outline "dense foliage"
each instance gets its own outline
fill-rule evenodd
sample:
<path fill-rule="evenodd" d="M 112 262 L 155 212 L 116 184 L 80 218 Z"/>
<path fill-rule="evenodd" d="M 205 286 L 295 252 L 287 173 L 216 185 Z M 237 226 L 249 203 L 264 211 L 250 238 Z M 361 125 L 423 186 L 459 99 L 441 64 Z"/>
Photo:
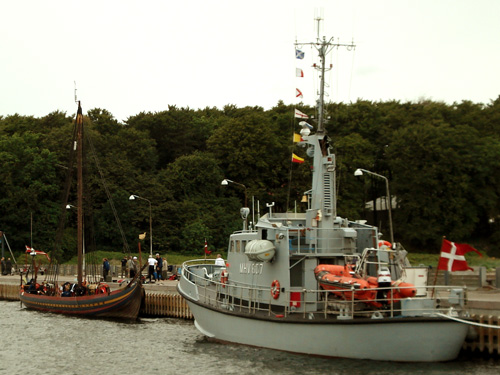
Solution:
<path fill-rule="evenodd" d="M 258 201 L 262 213 L 268 203 L 275 202 L 277 210 L 303 210 L 300 200 L 310 183 L 310 165 L 304 149 L 293 144 L 291 135 L 299 130 L 292 106 L 280 102 L 272 109 L 231 106 L 195 110 L 172 106 L 160 113 L 140 113 L 119 124 L 107 110 L 93 108 L 86 113 L 85 123 L 99 158 L 100 165 L 131 248 L 136 252 L 138 233 L 149 232 L 149 203 L 143 199 L 129 200 L 131 193 L 151 201 L 154 251 L 202 254 L 205 238 L 212 250 L 225 248 L 228 234 L 242 226 L 239 211 L 246 196 L 249 205 Z M 385 195 L 385 181 L 375 178 L 356 178 L 352 173 L 359 167 L 389 177 L 391 194 L 397 197 L 398 205 L 392 209 L 395 239 L 411 249 L 438 249 L 443 235 L 454 241 L 469 241 L 490 255 L 500 254 L 500 97 L 486 105 L 466 101 L 449 105 L 440 102 L 422 101 L 416 103 L 358 101 L 351 104 L 328 104 L 327 109 L 330 120 L 326 126 L 337 156 L 338 214 L 355 220 L 367 218 L 364 202 Z M 55 112 L 41 118 L 15 115 L 0 118 L 0 227 L 7 235 L 11 246 L 17 251 L 32 243 L 36 249 L 51 251 L 61 209 L 60 200 L 74 119 L 64 113 Z M 91 183 L 94 194 L 95 240 L 100 250 L 123 250 L 120 233 L 114 224 L 112 208 L 103 193 L 98 193 L 101 182 L 96 177 Z M 75 245 L 71 239 L 75 231 L 74 212 L 67 213 L 65 240 L 68 254 Z M 380 213 L 369 217 L 387 233 L 387 216 Z M 303 165 L 290 163 L 292 152 L 307 159 Z M 314 108 L 299 106 L 302 112 L 314 115 Z M 224 177 L 239 183 L 220 186 Z M 142 246 L 149 248 L 149 234 Z"/>

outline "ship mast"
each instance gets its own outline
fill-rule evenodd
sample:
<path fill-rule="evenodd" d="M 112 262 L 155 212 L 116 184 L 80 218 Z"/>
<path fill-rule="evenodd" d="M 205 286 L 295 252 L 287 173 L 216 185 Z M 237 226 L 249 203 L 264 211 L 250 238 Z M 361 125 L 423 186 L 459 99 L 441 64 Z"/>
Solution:
<path fill-rule="evenodd" d="M 319 65 L 315 64 L 313 66 L 319 73 L 320 83 L 317 102 L 317 129 L 315 133 L 304 137 L 305 141 L 308 146 L 307 155 L 313 157 L 312 174 L 312 187 L 309 192 L 311 196 L 310 205 L 306 213 L 307 224 L 320 229 L 331 229 L 338 225 L 336 218 L 337 214 L 336 201 L 335 156 L 331 151 L 328 138 L 326 134 L 325 124 L 327 120 L 325 118 L 325 74 L 332 69 L 332 65 L 326 67 L 326 57 L 334 48 L 345 47 L 350 50 L 356 46 L 352 43 L 347 44 L 335 42 L 333 37 L 329 38 L 319 36 L 320 23 L 323 19 L 319 17 L 315 19 L 317 23 L 317 36 L 315 42 L 305 43 L 295 43 L 296 47 L 307 45 L 313 46 L 318 51 L 319 61 Z M 316 239 L 310 238 L 310 243 L 314 243 L 319 248 L 325 249 L 330 248 L 334 239 L 327 236 L 321 239 Z"/>
<path fill-rule="evenodd" d="M 312 66 L 319 71 L 320 82 L 319 91 L 319 96 L 317 102 L 318 117 L 317 122 L 317 129 L 316 134 L 321 135 L 326 133 L 324 128 L 325 118 L 324 100 L 325 94 L 325 74 L 332 69 L 332 64 L 328 68 L 326 65 L 326 57 L 334 48 L 345 47 L 349 50 L 353 49 L 356 46 L 352 43 L 347 44 L 345 43 L 334 42 L 334 36 L 327 40 L 325 36 L 320 38 L 319 34 L 321 21 L 323 21 L 322 17 L 318 17 L 314 20 L 317 22 L 317 31 L 316 42 L 302 43 L 295 43 L 296 46 L 301 45 L 310 45 L 317 49 L 320 62 L 319 67 L 315 64 Z"/>
<path fill-rule="evenodd" d="M 77 241 L 78 261 L 77 285 L 81 285 L 83 281 L 83 229 L 83 223 L 84 219 L 83 214 L 83 116 L 80 102 L 78 102 L 78 109 L 76 121 L 77 127 L 76 152 L 77 150 Z"/>

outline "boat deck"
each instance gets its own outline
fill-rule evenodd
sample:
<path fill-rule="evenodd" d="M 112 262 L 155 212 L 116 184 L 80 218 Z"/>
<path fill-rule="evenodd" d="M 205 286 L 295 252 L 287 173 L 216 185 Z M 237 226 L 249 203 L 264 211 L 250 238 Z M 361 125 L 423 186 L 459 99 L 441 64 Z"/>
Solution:
<path fill-rule="evenodd" d="M 270 287 L 260 287 L 237 284 L 231 281 L 221 282 L 219 274 L 206 274 L 204 265 L 194 265 L 184 269 L 185 277 L 179 286 L 179 292 L 194 303 L 210 309 L 229 314 L 244 315 L 258 319 L 297 321 L 340 321 L 345 322 L 350 320 L 367 321 L 402 318 L 423 319 L 437 318 L 439 313 L 449 313 L 450 309 L 454 310 L 454 315 L 461 316 L 465 305 L 465 297 L 462 289 L 450 287 L 440 288 L 436 287 L 430 288 L 423 296 L 392 301 L 385 299 L 365 301 L 353 298 L 352 288 L 343 290 L 351 298 L 343 298 L 341 292 L 336 296 L 326 290 L 302 290 L 297 300 L 297 292 L 289 292 L 281 293 L 279 299 L 273 299 Z M 195 296 L 191 296 L 183 290 L 182 282 L 189 283 L 188 288 L 195 290 Z M 385 292 L 393 288 L 384 288 Z"/>

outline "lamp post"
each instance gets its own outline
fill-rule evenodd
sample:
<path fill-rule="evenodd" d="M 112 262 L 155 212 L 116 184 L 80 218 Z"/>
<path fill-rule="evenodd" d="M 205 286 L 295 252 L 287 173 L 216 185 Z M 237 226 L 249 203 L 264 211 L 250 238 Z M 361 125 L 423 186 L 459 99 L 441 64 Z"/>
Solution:
<path fill-rule="evenodd" d="M 240 183 L 233 181 L 229 179 L 223 179 L 221 183 L 222 186 L 226 186 L 230 183 L 235 184 L 239 186 L 243 187 L 245 196 L 245 200 L 244 207 L 247 207 L 247 190 L 246 186 Z"/>
<path fill-rule="evenodd" d="M 393 232 L 392 219 L 391 209 L 392 201 L 389 190 L 389 184 L 388 179 L 384 176 L 364 169 L 358 168 L 354 173 L 355 176 L 362 176 L 364 172 L 365 173 L 370 174 L 383 179 L 385 180 L 386 188 L 386 203 L 388 199 L 389 204 L 387 205 L 389 218 L 390 236 L 391 244 L 395 243 L 394 242 Z M 374 208 L 376 209 L 376 203 Z"/>
<path fill-rule="evenodd" d="M 141 199 L 147 201 L 149 204 L 149 212 L 150 232 L 150 253 L 151 257 L 153 253 L 152 246 L 153 248 L 152 231 L 152 212 L 151 201 L 145 198 L 141 197 L 137 195 L 130 195 L 129 200 Z"/>

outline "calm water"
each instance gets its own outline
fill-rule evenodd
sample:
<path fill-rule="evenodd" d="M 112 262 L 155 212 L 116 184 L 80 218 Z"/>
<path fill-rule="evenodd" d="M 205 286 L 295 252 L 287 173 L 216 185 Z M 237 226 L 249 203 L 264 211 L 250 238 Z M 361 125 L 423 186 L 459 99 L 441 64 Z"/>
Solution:
<path fill-rule="evenodd" d="M 335 374 L 357 375 L 364 374 L 455 374 L 459 373 L 476 374 L 500 374 L 500 360 L 459 358 L 456 362 L 435 364 L 406 364 L 383 362 L 317 358 L 237 345 L 221 344 L 208 341 L 197 331 L 191 321 L 171 319 L 142 319 L 137 323 L 123 323 L 114 321 L 81 319 L 29 311 L 21 307 L 19 302 L 0 301 L 0 374 L 54 374 L 101 375 L 136 374 L 217 374 Z"/>

